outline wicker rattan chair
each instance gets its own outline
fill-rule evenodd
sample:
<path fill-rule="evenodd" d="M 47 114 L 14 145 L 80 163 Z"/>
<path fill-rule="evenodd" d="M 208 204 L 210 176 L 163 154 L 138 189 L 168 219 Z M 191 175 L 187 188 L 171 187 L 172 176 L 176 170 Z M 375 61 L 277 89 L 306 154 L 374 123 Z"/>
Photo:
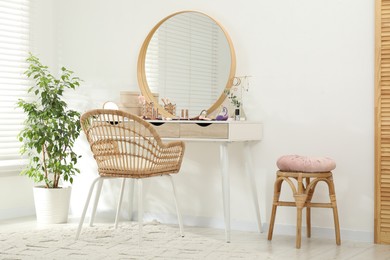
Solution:
<path fill-rule="evenodd" d="M 180 141 L 165 143 L 162 142 L 158 134 L 151 124 L 135 115 L 119 110 L 98 109 L 85 112 L 81 117 L 81 124 L 89 143 L 98 167 L 99 176 L 92 182 L 79 224 L 76 236 L 77 240 L 80 234 L 86 213 L 94 187 L 98 183 L 95 199 L 90 221 L 92 226 L 102 185 L 104 179 L 113 178 L 123 178 L 115 222 L 115 229 L 118 224 L 118 218 L 126 179 L 130 178 L 132 180 L 137 179 L 138 183 L 138 207 L 139 235 L 140 242 L 142 237 L 142 179 L 157 176 L 169 176 L 173 189 L 181 236 L 183 236 L 183 227 L 181 217 L 176 198 L 176 193 L 174 183 L 170 174 L 178 173 L 180 169 L 185 148 L 184 143 Z"/>

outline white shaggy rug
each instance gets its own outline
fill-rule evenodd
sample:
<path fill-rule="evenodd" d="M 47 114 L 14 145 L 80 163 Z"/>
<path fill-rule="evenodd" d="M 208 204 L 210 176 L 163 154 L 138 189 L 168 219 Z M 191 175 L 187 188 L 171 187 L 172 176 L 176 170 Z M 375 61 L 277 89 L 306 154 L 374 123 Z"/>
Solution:
<path fill-rule="evenodd" d="M 226 243 L 224 239 L 224 230 L 215 230 L 219 233 L 207 234 L 209 229 L 191 228 L 184 229 L 186 237 L 180 237 L 178 226 L 173 226 L 157 223 L 145 223 L 143 229 L 143 241 L 140 247 L 138 243 L 138 224 L 134 222 L 124 222 L 119 225 L 118 229 L 114 229 L 112 224 L 97 224 L 93 227 L 89 227 L 87 223 L 84 224 L 79 240 L 75 240 L 77 224 L 70 224 L 52 225 L 28 231 L 9 231 L 0 233 L 0 259 L 214 259 L 266 259 L 268 254 L 260 248 L 256 249 L 252 244 L 260 241 L 259 233 L 255 233 L 246 239 L 230 243 Z"/>

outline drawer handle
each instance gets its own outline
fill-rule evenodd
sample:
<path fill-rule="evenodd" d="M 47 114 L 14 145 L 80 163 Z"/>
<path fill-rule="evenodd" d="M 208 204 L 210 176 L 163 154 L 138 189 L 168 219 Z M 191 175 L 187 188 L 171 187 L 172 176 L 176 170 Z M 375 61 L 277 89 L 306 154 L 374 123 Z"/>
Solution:
<path fill-rule="evenodd" d="M 156 126 L 160 126 L 164 124 L 166 122 L 149 122 L 153 125 Z"/>
<path fill-rule="evenodd" d="M 202 127 L 206 127 L 212 124 L 213 123 L 195 123 L 198 125 Z"/>

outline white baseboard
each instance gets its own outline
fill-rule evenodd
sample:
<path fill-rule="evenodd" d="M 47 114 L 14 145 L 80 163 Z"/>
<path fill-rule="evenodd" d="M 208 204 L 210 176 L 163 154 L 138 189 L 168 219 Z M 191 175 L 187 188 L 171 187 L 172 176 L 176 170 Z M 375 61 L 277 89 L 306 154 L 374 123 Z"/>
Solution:
<path fill-rule="evenodd" d="M 25 208 L 18 208 L 4 209 L 0 211 L 0 220 L 5 220 L 9 219 L 25 217 L 30 216 L 35 216 L 35 208 L 33 207 L 29 207 Z"/>
<path fill-rule="evenodd" d="M 214 218 L 195 216 L 183 216 L 183 222 L 185 226 L 193 226 L 214 228 L 221 229 L 225 228 L 223 218 Z M 352 241 L 374 243 L 374 233 L 367 231 L 361 231 L 341 229 L 340 232 L 342 241 L 345 240 Z M 173 214 L 156 214 L 144 213 L 144 222 L 155 220 L 162 223 L 171 224 L 178 224 L 177 216 Z M 257 223 L 244 221 L 231 220 L 231 229 L 234 230 L 243 231 L 258 232 Z M 335 239 L 335 235 L 334 228 L 312 227 L 311 237 L 316 238 Z M 296 236 L 296 227 L 293 225 L 284 225 L 276 224 L 274 228 L 274 235 L 287 235 Z M 262 226 L 265 235 L 268 230 L 268 223 L 263 223 Z M 302 226 L 302 236 L 304 237 L 306 233 L 306 227 Z M 133 212 L 133 220 L 137 220 L 137 213 Z M 128 220 L 128 215 L 123 217 Z"/>

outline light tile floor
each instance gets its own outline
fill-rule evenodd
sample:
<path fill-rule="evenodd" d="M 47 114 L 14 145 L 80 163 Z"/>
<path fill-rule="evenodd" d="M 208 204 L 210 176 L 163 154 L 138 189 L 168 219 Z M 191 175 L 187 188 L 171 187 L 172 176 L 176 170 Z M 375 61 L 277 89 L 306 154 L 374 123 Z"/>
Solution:
<path fill-rule="evenodd" d="M 301 249 L 295 249 L 295 237 L 291 236 L 274 235 L 273 242 L 267 241 L 266 233 L 232 231 L 230 244 L 224 241 L 224 231 L 220 229 L 193 227 L 185 227 L 185 238 L 180 238 L 178 226 L 161 224 L 157 222 L 145 223 L 142 244 L 138 245 L 138 224 L 134 222 L 122 222 L 117 230 L 113 229 L 113 224 L 97 219 L 95 227 L 90 227 L 85 223 L 79 240 L 75 241 L 74 237 L 76 232 L 78 219 L 70 219 L 69 224 L 47 225 L 37 225 L 34 218 L 24 218 L 14 220 L 0 221 L 0 259 L 214 259 L 325 259 L 356 259 L 361 260 L 376 259 L 390 259 L 390 246 L 350 241 L 342 241 L 342 246 L 337 246 L 334 240 L 317 238 L 308 239 L 303 236 Z"/>

